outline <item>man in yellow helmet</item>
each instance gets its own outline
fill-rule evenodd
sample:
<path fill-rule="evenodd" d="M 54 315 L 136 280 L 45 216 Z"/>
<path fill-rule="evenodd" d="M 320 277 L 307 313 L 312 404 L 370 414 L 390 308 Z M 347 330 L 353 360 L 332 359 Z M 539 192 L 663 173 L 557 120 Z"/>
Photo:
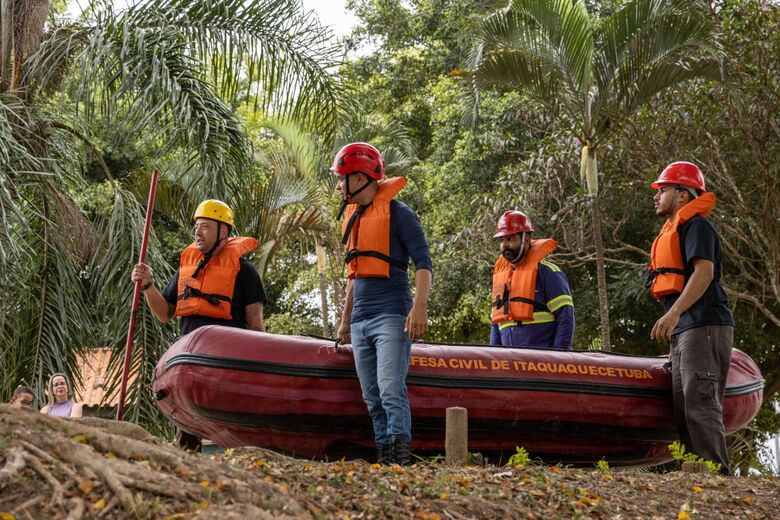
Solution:
<path fill-rule="evenodd" d="M 144 264 L 136 264 L 130 277 L 133 282 L 140 280 L 146 301 L 155 316 L 162 322 L 167 322 L 175 316 L 181 317 L 180 332 L 184 335 L 204 325 L 220 325 L 264 331 L 263 316 L 263 307 L 266 300 L 259 274 L 253 264 L 241 256 L 257 248 L 257 239 L 245 237 L 227 237 L 234 226 L 233 212 L 224 202 L 216 200 L 206 200 L 199 205 L 194 216 L 194 242 L 181 253 L 179 269 L 161 294 L 155 286 L 150 268 Z"/>
<path fill-rule="evenodd" d="M 266 298 L 259 274 L 253 264 L 242 256 L 257 248 L 257 240 L 249 237 L 228 237 L 234 225 L 233 211 L 224 202 L 217 200 L 206 200 L 199 205 L 194 215 L 194 242 L 180 254 L 180 267 L 162 292 L 155 287 L 151 269 L 141 262 L 134 267 L 131 276 L 133 283 L 140 281 L 146 302 L 157 319 L 164 323 L 176 316 L 181 317 L 180 332 L 184 335 L 202 326 L 209 325 L 218 325 L 264 331 L 263 310 Z M 182 432 L 179 439 L 180 446 L 190 449 L 199 450 L 201 441 L 196 437 Z"/>

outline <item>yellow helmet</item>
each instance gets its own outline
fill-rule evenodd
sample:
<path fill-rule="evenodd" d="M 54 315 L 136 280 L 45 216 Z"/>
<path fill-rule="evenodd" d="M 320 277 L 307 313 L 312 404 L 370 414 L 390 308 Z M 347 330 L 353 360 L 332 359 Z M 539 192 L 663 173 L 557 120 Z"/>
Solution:
<path fill-rule="evenodd" d="M 233 212 L 229 206 L 220 200 L 210 199 L 200 203 L 195 212 L 193 219 L 194 220 L 198 218 L 206 218 L 228 224 L 228 225 L 235 228 Z"/>

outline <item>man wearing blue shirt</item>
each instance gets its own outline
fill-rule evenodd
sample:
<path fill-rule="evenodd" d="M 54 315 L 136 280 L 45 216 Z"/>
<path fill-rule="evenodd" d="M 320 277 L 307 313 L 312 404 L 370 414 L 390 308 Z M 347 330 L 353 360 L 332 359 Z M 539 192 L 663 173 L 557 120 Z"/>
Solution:
<path fill-rule="evenodd" d="M 379 151 L 368 143 L 353 143 L 345 146 L 337 153 L 331 169 L 339 178 L 338 185 L 343 201 L 342 210 L 346 209 L 342 230 L 342 242 L 346 247 L 347 282 L 345 304 L 337 339 L 343 343 L 351 342 L 362 393 L 372 420 L 379 463 L 411 463 L 411 415 L 406 386 L 411 349 L 411 339 L 421 338 L 427 330 L 427 306 L 432 277 L 432 265 L 428 244 L 417 215 L 407 206 L 393 198 L 407 182 L 403 177 L 384 179 L 385 163 Z M 411 294 L 407 271 L 410 258 L 415 264 L 415 298 Z"/>
<path fill-rule="evenodd" d="M 530 235 L 534 230 L 529 218 L 521 211 L 506 211 L 499 220 L 494 238 L 499 238 L 501 254 L 495 264 L 493 277 L 490 345 L 498 346 L 540 348 L 548 348 L 571 351 L 575 325 L 573 300 L 566 275 L 554 264 L 544 259 L 558 245 L 554 239 L 543 239 L 531 240 Z"/>

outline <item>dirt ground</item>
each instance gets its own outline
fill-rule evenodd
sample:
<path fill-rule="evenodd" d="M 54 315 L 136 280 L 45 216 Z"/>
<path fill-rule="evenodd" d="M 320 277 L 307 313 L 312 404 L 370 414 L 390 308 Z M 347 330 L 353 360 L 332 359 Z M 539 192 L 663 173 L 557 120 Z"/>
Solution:
<path fill-rule="evenodd" d="M 145 431 L 129 423 L 98 420 L 62 420 L 0 405 L 0 520 L 51 518 L 57 519 L 98 518 L 176 519 L 191 518 L 358 518 L 479 519 L 502 518 L 543 519 L 596 518 L 613 519 L 687 519 L 780 518 L 780 477 L 725 477 L 677 472 L 663 474 L 606 468 L 585 470 L 533 464 L 520 468 L 489 466 L 450 467 L 439 460 L 419 461 L 410 467 L 382 466 L 361 461 L 315 462 L 289 458 L 267 450 L 243 448 L 216 455 L 189 454 L 158 442 Z"/>

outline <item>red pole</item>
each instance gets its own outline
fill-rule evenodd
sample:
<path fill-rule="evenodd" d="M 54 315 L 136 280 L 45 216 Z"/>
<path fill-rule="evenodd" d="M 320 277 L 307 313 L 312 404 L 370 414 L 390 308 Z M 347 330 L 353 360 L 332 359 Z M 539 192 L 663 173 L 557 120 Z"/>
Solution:
<path fill-rule="evenodd" d="M 132 354 L 135 324 L 135 315 L 140 303 L 141 287 L 141 282 L 140 280 L 135 283 L 130 320 L 126 342 L 123 370 L 121 382 L 117 416 L 118 421 L 123 420 L 125 405 L 127 382 Z M 158 176 L 158 172 L 155 168 L 152 173 L 150 189 L 148 197 L 146 214 L 143 234 L 139 258 L 139 263 L 144 263 L 146 258 L 146 254 L 155 198 Z"/>

